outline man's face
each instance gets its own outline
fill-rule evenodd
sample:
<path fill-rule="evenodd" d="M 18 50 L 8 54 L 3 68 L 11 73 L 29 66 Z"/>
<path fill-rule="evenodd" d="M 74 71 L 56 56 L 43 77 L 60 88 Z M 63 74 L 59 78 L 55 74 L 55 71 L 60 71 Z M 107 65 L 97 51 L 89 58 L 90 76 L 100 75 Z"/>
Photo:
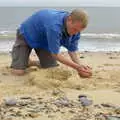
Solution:
<path fill-rule="evenodd" d="M 67 31 L 70 36 L 74 35 L 82 31 L 83 29 L 84 31 L 84 29 L 80 21 L 75 21 L 73 22 L 71 18 L 71 16 L 69 16 L 67 20 Z"/>

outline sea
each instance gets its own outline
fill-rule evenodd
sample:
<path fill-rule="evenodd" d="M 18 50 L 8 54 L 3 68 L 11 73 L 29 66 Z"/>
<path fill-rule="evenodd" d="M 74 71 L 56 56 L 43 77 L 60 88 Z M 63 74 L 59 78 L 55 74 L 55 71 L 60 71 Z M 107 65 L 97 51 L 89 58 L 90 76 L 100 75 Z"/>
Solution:
<path fill-rule="evenodd" d="M 78 8 L 84 9 L 88 12 L 89 18 L 89 23 L 87 28 L 82 32 L 81 33 L 81 37 L 79 41 L 79 51 L 90 51 L 94 52 L 99 51 L 120 51 L 120 7 L 80 7 Z M 0 7 L 0 52 L 10 52 L 14 43 L 15 40 L 16 30 L 18 27 L 24 20 L 35 12 L 41 9 L 45 9 L 50 7 Z M 69 12 L 78 7 L 52 7 L 50 8 L 52 9 L 58 9 L 68 11 L 70 11 Z M 62 48 L 61 51 L 62 51 L 66 50 Z"/>

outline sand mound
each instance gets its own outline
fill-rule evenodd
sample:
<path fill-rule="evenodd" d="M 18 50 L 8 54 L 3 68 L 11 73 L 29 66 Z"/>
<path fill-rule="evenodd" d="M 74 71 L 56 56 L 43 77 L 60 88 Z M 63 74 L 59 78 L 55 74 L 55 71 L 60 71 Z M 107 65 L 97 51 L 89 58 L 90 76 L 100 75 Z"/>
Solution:
<path fill-rule="evenodd" d="M 31 73 L 30 75 L 30 79 L 28 81 L 29 84 L 38 86 L 39 88 L 44 89 L 55 88 L 60 87 L 65 84 L 63 83 L 69 80 L 68 79 L 72 76 L 72 73 L 69 71 L 59 68 L 52 68 L 50 69 L 41 69 L 37 71 Z"/>
<path fill-rule="evenodd" d="M 61 88 L 69 88 L 81 90 L 85 89 L 90 89 L 90 90 L 94 89 L 115 88 L 119 89 L 120 84 L 119 80 L 120 74 L 119 76 L 119 71 L 113 72 L 112 70 L 96 71 L 92 77 L 93 78 L 87 79 L 88 78 L 84 79 L 79 77 L 76 71 L 70 69 L 66 69 L 62 67 L 57 67 L 59 68 L 44 69 L 40 69 L 36 71 L 30 73 L 30 77 L 27 81 L 28 84 L 30 85 L 34 85 L 40 88 L 40 89 L 44 89 Z"/>

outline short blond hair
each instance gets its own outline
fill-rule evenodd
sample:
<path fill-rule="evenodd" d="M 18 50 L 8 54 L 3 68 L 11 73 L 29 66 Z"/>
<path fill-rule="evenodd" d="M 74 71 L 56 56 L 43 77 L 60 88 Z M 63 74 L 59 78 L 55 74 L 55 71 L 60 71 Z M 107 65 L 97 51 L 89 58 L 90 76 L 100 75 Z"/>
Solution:
<path fill-rule="evenodd" d="M 86 11 L 82 9 L 75 9 L 71 12 L 70 16 L 71 16 L 73 21 L 80 21 L 82 24 L 84 28 L 86 28 L 88 24 L 88 15 Z"/>

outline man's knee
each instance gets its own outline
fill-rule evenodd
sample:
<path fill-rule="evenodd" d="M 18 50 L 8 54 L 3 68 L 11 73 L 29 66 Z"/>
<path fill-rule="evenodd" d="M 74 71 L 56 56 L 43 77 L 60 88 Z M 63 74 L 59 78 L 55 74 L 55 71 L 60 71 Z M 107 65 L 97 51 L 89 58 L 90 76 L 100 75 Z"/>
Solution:
<path fill-rule="evenodd" d="M 12 69 L 12 74 L 16 75 L 21 76 L 25 74 L 25 70 L 19 69 Z"/>

